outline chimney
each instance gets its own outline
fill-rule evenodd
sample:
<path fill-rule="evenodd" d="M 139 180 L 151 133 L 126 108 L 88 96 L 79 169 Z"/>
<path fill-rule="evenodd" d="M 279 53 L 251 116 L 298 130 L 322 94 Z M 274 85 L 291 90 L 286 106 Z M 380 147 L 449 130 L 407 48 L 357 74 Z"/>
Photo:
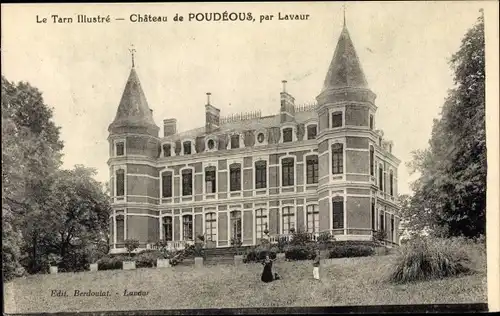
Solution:
<path fill-rule="evenodd" d="M 206 133 L 210 133 L 219 128 L 220 124 L 220 110 L 212 105 L 211 106 L 210 99 L 211 93 L 209 92 L 205 95 L 207 95 L 207 103 L 205 106 L 206 118 L 206 122 L 205 126 L 206 130 Z"/>
<path fill-rule="evenodd" d="M 172 119 L 166 119 L 163 121 L 164 129 L 164 137 L 165 137 L 177 134 L 176 126 L 177 120 L 174 118 L 170 118 Z"/>
<path fill-rule="evenodd" d="M 287 81 L 283 80 L 282 82 L 283 88 L 282 92 L 280 94 L 280 100 L 281 104 L 280 109 L 280 113 L 281 123 L 292 121 L 294 121 L 295 117 L 295 106 L 294 102 L 295 100 L 293 96 L 287 92 L 286 91 L 286 85 Z"/>

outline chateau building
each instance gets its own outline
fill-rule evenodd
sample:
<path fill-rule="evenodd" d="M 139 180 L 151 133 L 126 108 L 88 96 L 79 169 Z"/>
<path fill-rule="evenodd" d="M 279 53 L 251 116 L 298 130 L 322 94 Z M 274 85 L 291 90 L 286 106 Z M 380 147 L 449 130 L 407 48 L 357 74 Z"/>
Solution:
<path fill-rule="evenodd" d="M 140 241 L 140 249 L 147 249 L 160 240 L 166 240 L 171 248 L 182 248 L 203 234 L 208 247 L 229 247 L 233 238 L 239 238 L 244 245 L 255 245 L 264 237 L 274 241 L 280 236 L 289 236 L 292 231 L 307 231 L 314 237 L 323 232 L 330 232 L 339 240 L 371 240 L 375 231 L 385 230 L 387 242 L 399 244 L 397 208 L 397 172 L 400 161 L 392 153 L 394 143 L 385 139 L 382 131 L 376 128 L 376 95 L 370 90 L 346 26 L 344 25 L 316 104 L 297 106 L 293 97 L 286 89 L 286 80 L 280 93 L 281 104 L 276 104 L 277 115 L 262 117 L 259 111 L 221 117 L 219 108 L 212 104 L 207 92 L 206 119 L 204 126 L 184 132 L 178 132 L 175 117 L 163 120 L 163 136 L 159 136 L 159 128 L 155 123 L 133 64 L 114 120 L 109 127 L 109 139 L 112 209 L 110 225 L 112 252 L 123 252 L 125 239 L 136 239 Z"/>

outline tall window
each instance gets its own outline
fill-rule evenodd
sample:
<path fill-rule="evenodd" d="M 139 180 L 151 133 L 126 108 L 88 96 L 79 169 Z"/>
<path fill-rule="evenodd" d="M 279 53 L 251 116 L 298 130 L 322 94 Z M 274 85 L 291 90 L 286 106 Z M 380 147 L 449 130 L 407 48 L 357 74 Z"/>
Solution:
<path fill-rule="evenodd" d="M 192 195 L 192 189 L 193 177 L 192 170 L 189 169 L 188 171 L 187 169 L 182 171 L 182 194 L 183 196 L 187 196 Z"/>
<path fill-rule="evenodd" d="M 123 142 L 119 142 L 117 143 L 116 144 L 116 156 L 123 156 L 124 154 L 124 144 Z"/>
<path fill-rule="evenodd" d="M 336 143 L 332 145 L 332 174 L 342 174 L 343 172 L 343 144 L 337 143 Z"/>
<path fill-rule="evenodd" d="M 311 156 L 306 158 L 306 164 L 307 184 L 311 184 L 318 183 L 318 157 L 316 156 Z"/>
<path fill-rule="evenodd" d="M 169 144 L 165 144 L 162 146 L 163 150 L 163 157 L 170 157 L 171 155 L 171 145 Z"/>
<path fill-rule="evenodd" d="M 173 226 L 172 217 L 168 216 L 167 217 L 163 217 L 163 236 L 164 240 L 168 241 L 172 241 L 173 239 Z"/>
<path fill-rule="evenodd" d="M 256 226 L 256 236 L 257 240 L 261 239 L 265 237 L 265 235 L 264 231 L 268 228 L 268 224 L 267 211 L 263 209 L 257 209 L 255 215 L 256 213 L 256 222 L 255 220 Z"/>
<path fill-rule="evenodd" d="M 389 184 L 390 194 L 391 196 L 395 195 L 392 193 L 394 193 L 393 186 L 393 180 L 394 182 L 393 178 L 394 178 L 393 172 L 394 171 L 390 170 L 389 177 Z"/>
<path fill-rule="evenodd" d="M 373 146 L 370 146 L 370 175 L 373 176 L 374 176 L 374 167 L 375 169 L 374 162 L 374 150 Z"/>
<path fill-rule="evenodd" d="M 282 186 L 293 186 L 294 184 L 294 159 L 292 158 L 286 158 L 282 160 Z"/>
<path fill-rule="evenodd" d="M 315 233 L 319 232 L 319 210 L 317 205 L 311 205 L 307 206 L 307 232 L 311 233 Z"/>
<path fill-rule="evenodd" d="M 370 130 L 373 130 L 374 126 L 374 119 L 373 115 L 370 114 L 369 119 L 369 124 Z"/>
<path fill-rule="evenodd" d="M 117 215 L 116 218 L 116 237 L 117 243 L 121 243 L 124 242 L 124 215 Z"/>
<path fill-rule="evenodd" d="M 205 183 L 206 193 L 215 193 L 216 191 L 216 171 L 215 167 L 211 166 L 212 167 L 207 167 L 205 170 Z"/>
<path fill-rule="evenodd" d="M 191 142 L 189 141 L 185 141 L 183 144 L 183 151 L 184 155 L 190 155 L 191 153 Z"/>
<path fill-rule="evenodd" d="M 375 200 L 376 199 L 372 198 L 371 205 L 371 224 L 372 230 L 374 230 L 376 229 L 376 225 L 375 223 L 376 219 L 375 206 Z"/>
<path fill-rule="evenodd" d="M 172 197 L 172 173 L 170 172 L 165 172 L 163 173 L 162 174 L 162 197 L 165 198 Z"/>
<path fill-rule="evenodd" d="M 183 240 L 193 240 L 193 220 L 192 215 L 184 215 L 183 218 Z"/>
<path fill-rule="evenodd" d="M 240 139 L 239 141 L 240 136 L 238 135 L 232 135 L 231 138 L 231 148 L 234 149 L 241 147 L 239 146 L 240 144 Z"/>
<path fill-rule="evenodd" d="M 395 231 L 394 222 L 394 215 L 391 215 L 390 224 L 391 225 L 390 230 L 391 234 L 390 239 L 391 240 L 393 241 L 395 236 L 394 235 L 394 229 Z"/>
<path fill-rule="evenodd" d="M 217 226 L 216 225 L 216 213 L 207 213 L 206 216 L 205 228 L 206 240 L 209 241 L 216 241 Z"/>
<path fill-rule="evenodd" d="M 283 130 L 283 142 L 292 142 L 293 138 L 293 129 L 291 128 L 286 128 L 284 129 Z"/>
<path fill-rule="evenodd" d="M 342 112 L 335 112 L 333 113 L 332 114 L 332 128 L 341 127 L 342 127 L 343 123 Z"/>
<path fill-rule="evenodd" d="M 379 165 L 379 188 L 382 192 L 384 188 L 383 186 L 383 182 L 384 174 L 382 165 Z"/>
<path fill-rule="evenodd" d="M 317 126 L 315 125 L 309 125 L 307 129 L 307 139 L 310 140 L 315 139 L 317 135 Z"/>
<path fill-rule="evenodd" d="M 120 169 L 116 171 L 116 196 L 120 196 L 118 197 L 124 196 L 125 190 L 125 173 L 123 169 Z"/>
<path fill-rule="evenodd" d="M 379 227 L 381 231 L 385 230 L 384 220 L 384 216 L 383 212 L 380 212 L 379 217 Z"/>
<path fill-rule="evenodd" d="M 257 161 L 255 164 L 255 188 L 258 189 L 266 188 L 267 186 L 267 165 L 266 161 Z"/>
<path fill-rule="evenodd" d="M 282 210 L 282 230 L 283 234 L 286 234 L 290 233 L 290 229 L 295 227 L 295 213 L 292 207 L 283 207 Z"/>
<path fill-rule="evenodd" d="M 230 191 L 240 191 L 241 189 L 241 168 L 240 164 L 232 164 L 230 167 Z"/>
<path fill-rule="evenodd" d="M 230 214 L 231 234 L 231 238 L 238 239 L 242 240 L 241 239 L 242 235 L 242 226 L 241 211 L 232 211 Z"/>
<path fill-rule="evenodd" d="M 342 197 L 336 197 L 332 199 L 333 220 L 333 229 L 340 229 L 344 228 L 344 201 Z"/>

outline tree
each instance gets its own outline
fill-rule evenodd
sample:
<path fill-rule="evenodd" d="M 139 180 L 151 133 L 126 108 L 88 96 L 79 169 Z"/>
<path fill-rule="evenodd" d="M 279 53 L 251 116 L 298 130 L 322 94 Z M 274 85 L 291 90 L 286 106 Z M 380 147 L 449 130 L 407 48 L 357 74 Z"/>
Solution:
<path fill-rule="evenodd" d="M 469 237 L 474 237 L 485 233 L 486 171 L 485 100 L 484 83 L 485 79 L 484 26 L 483 16 L 480 16 L 476 24 L 467 32 L 458 51 L 451 58 L 450 65 L 454 72 L 455 87 L 449 91 L 441 112 L 441 118 L 435 120 L 428 149 L 414 152 L 413 161 L 408 165 L 412 172 L 418 171 L 421 176 L 411 185 L 414 193 L 411 197 L 404 197 L 403 201 L 402 216 L 415 231 L 429 229 L 434 235 L 447 236 L 463 235 Z"/>

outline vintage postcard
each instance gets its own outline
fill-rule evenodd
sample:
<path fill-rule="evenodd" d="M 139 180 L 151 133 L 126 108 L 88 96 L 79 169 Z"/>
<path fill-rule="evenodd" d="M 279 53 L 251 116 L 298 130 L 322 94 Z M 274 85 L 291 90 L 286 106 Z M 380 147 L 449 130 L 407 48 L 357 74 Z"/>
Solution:
<path fill-rule="evenodd" d="M 3 4 L 1 8 L 2 122 L 2 240 L 5 314 L 74 313 L 126 314 L 259 313 L 494 311 L 499 308 L 498 85 L 498 7 L 494 1 L 440 1 L 436 2 L 346 2 Z"/>

